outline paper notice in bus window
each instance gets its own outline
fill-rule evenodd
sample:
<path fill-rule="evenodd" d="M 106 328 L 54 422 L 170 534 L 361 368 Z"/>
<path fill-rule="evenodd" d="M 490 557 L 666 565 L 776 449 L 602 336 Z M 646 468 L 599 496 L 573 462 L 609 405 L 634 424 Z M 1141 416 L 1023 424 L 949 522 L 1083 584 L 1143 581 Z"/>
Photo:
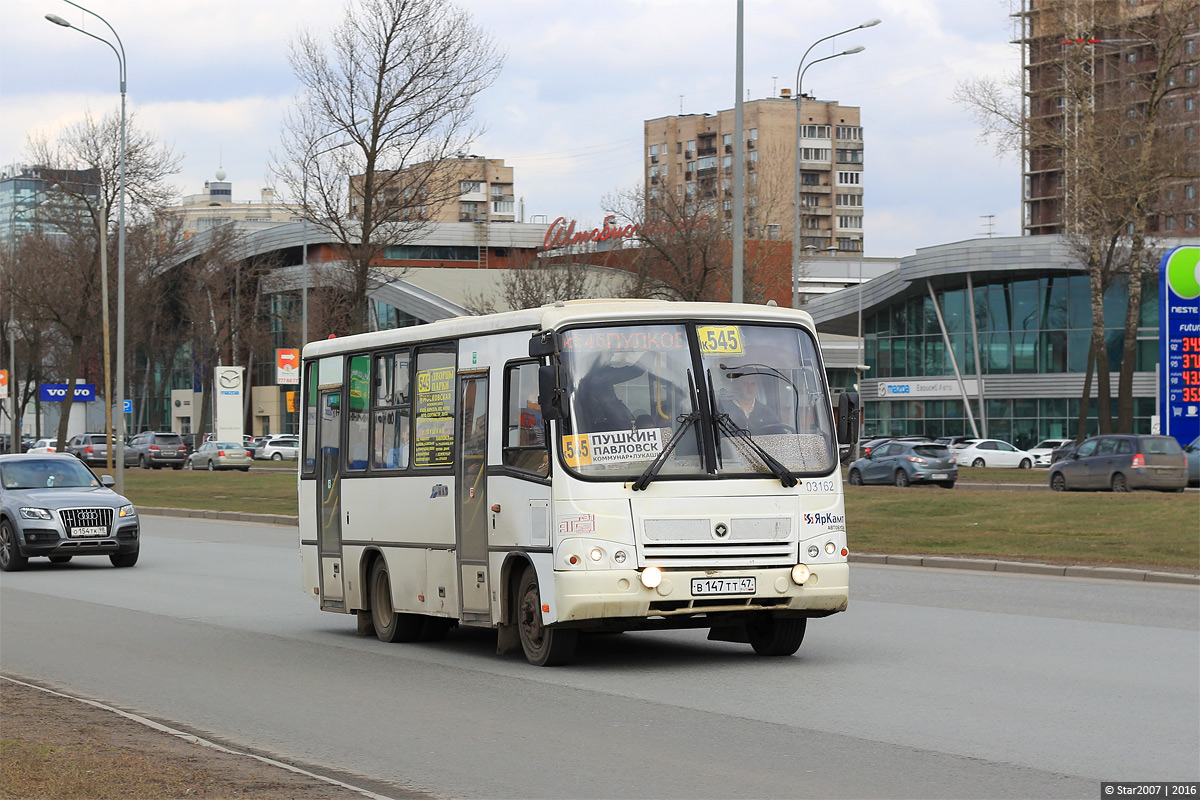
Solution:
<path fill-rule="evenodd" d="M 697 332 L 702 354 L 707 355 L 739 355 L 743 354 L 742 340 L 738 326 L 699 326 Z"/>
<path fill-rule="evenodd" d="M 442 367 L 432 369 L 422 370 L 417 373 L 417 414 L 424 416 L 451 416 L 453 411 L 453 391 L 455 372 L 454 367 Z"/>
<path fill-rule="evenodd" d="M 663 449 L 662 430 L 657 428 L 638 431 L 616 431 L 562 436 L 562 445 L 564 458 L 569 466 L 577 467 L 618 463 L 650 459 L 658 455 Z"/>
<path fill-rule="evenodd" d="M 414 452 L 414 463 L 416 467 L 450 466 L 453 462 L 453 418 L 448 417 L 440 418 L 417 418 L 416 423 L 416 434 Z"/>

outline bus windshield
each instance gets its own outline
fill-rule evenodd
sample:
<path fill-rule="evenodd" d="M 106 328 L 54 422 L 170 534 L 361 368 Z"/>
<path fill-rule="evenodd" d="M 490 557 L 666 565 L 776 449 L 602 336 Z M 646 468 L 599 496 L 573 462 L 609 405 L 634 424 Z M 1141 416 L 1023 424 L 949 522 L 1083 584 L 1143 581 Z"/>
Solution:
<path fill-rule="evenodd" d="M 812 336 L 800 328 L 783 326 L 682 323 L 577 329 L 564 332 L 560 351 L 570 387 L 570 430 L 561 441 L 567 466 L 590 478 L 636 479 L 657 458 L 656 474 L 661 477 L 707 474 L 760 476 L 785 470 L 799 474 L 827 474 L 837 462 L 827 391 Z M 688 329 L 694 330 L 700 358 L 695 364 Z M 714 464 L 705 464 L 705 452 L 716 458 Z"/>

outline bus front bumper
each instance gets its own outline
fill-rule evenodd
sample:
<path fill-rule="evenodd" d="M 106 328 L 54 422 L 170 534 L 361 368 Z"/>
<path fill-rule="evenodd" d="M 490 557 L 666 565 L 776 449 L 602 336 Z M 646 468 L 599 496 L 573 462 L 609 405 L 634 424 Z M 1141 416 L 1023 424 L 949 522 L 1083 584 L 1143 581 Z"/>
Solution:
<path fill-rule="evenodd" d="M 717 570 L 689 569 L 663 569 L 661 584 L 654 588 L 644 587 L 639 570 L 586 570 L 557 572 L 555 583 L 555 609 L 558 623 L 653 618 L 679 618 L 699 615 L 773 612 L 793 616 L 823 616 L 845 610 L 848 602 L 849 564 L 844 562 L 809 565 L 811 574 L 802 586 L 792 582 L 790 567 L 755 570 L 730 568 Z M 756 577 L 754 594 L 693 595 L 693 579 L 710 582 L 717 579 L 741 579 L 750 576 Z"/>

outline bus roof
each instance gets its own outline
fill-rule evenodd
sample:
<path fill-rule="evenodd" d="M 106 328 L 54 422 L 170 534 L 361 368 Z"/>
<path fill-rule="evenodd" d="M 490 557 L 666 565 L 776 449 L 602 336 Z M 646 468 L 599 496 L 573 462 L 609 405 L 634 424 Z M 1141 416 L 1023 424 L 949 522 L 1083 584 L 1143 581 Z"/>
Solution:
<path fill-rule="evenodd" d="M 710 302 L 678 302 L 636 299 L 594 299 L 557 302 L 539 307 L 486 315 L 457 317 L 424 324 L 317 341 L 307 344 L 302 351 L 305 359 L 357 350 L 423 341 L 454 338 L 523 329 L 536 330 L 556 329 L 570 324 L 636 320 L 674 320 L 711 318 L 715 320 L 789 321 L 800 324 L 815 332 L 814 322 L 807 312 L 775 306 Z"/>

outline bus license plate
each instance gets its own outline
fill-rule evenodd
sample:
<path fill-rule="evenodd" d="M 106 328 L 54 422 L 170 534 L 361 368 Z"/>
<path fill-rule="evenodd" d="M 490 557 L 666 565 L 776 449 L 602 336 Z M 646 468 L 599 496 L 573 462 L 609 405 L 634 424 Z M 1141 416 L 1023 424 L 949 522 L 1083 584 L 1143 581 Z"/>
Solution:
<path fill-rule="evenodd" d="M 756 588 L 756 577 L 739 577 L 737 578 L 692 578 L 691 583 L 691 596 L 754 595 Z"/>
<path fill-rule="evenodd" d="M 76 527 L 71 529 L 71 537 L 102 537 L 107 535 L 108 531 L 107 527 L 103 526 L 93 526 L 89 527 Z"/>

